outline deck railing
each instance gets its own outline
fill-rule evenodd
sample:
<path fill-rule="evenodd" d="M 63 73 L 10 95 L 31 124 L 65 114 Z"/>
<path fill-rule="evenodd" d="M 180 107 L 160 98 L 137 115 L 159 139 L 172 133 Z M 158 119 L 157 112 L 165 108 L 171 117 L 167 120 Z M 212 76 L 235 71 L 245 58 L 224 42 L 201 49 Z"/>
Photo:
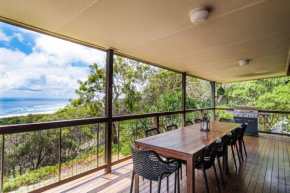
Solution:
<path fill-rule="evenodd" d="M 59 121 L 36 123 L 0 126 L 1 144 L 1 192 L 7 192 L 11 191 L 22 192 L 32 191 L 39 192 L 54 187 L 99 170 L 106 168 L 107 164 L 105 161 L 106 140 L 105 136 L 107 119 L 105 116 L 100 118 L 93 118 L 74 120 Z M 156 127 L 163 131 L 166 124 L 175 123 L 182 127 L 182 115 L 185 111 L 174 111 L 170 112 L 151 113 L 137 115 L 113 116 L 113 122 L 117 132 L 114 136 L 118 139 L 112 145 L 112 165 L 116 164 L 130 157 L 129 147 L 123 147 L 129 144 L 133 144 L 134 140 L 145 137 L 145 131 L 147 127 Z M 15 149 L 23 148 L 22 144 L 25 140 L 28 154 L 24 155 L 16 154 Z M 32 159 L 35 156 L 38 163 L 29 164 L 25 164 L 24 160 Z M 23 163 L 15 164 L 16 168 L 8 164 L 14 162 L 16 156 L 18 161 L 23 159 Z M 132 133 L 126 133 L 124 128 L 133 127 Z M 38 148 L 43 148 L 43 152 L 49 152 L 49 155 L 43 155 Z M 47 165 L 41 165 L 41 159 L 46 159 Z M 188 112 L 201 111 L 200 109 L 197 110 L 188 110 Z M 51 148 L 48 150 L 44 148 Z M 88 135 L 88 129 L 90 134 Z"/>
<path fill-rule="evenodd" d="M 107 118 L 103 117 L 101 118 L 94 118 L 75 120 L 25 124 L 2 126 L 0 127 L 1 141 L 1 186 L 2 192 L 6 192 L 17 189 L 17 192 L 35 191 L 36 192 L 43 191 L 97 171 L 106 168 L 105 155 L 106 138 L 105 138 Z M 161 132 L 165 132 L 165 126 L 174 123 L 181 127 L 184 120 L 193 122 L 195 118 L 200 118 L 205 114 L 216 120 L 221 115 L 230 117 L 232 114 L 225 115 L 224 111 L 234 109 L 222 108 L 205 108 L 203 109 L 195 109 L 182 111 L 162 112 L 136 115 L 114 116 L 112 120 L 116 131 L 112 146 L 112 165 L 116 164 L 130 158 L 130 145 L 132 145 L 134 140 L 145 137 L 145 130 L 152 127 L 158 128 Z M 13 161 L 13 156 L 23 156 L 23 159 L 27 159 L 31 156 L 36 156 L 33 151 L 37 148 L 47 148 L 45 147 L 21 147 L 21 141 L 28 141 L 31 146 L 40 143 L 50 147 L 49 155 L 45 155 L 40 154 L 40 159 L 44 156 L 48 165 L 31 166 L 18 164 L 17 168 L 12 168 L 13 170 L 7 172 L 6 166 Z M 271 111 L 261 110 L 259 111 L 269 113 L 272 115 L 260 118 L 260 131 L 273 133 L 278 130 L 276 122 L 280 128 L 289 128 L 284 134 L 289 134 L 289 129 L 290 111 Z M 29 155 L 17 155 L 13 154 L 15 148 L 31 148 Z M 28 180 L 32 171 L 37 178 Z M 74 149 L 69 152 L 69 148 Z M 72 140 L 75 143 L 71 144 Z"/>

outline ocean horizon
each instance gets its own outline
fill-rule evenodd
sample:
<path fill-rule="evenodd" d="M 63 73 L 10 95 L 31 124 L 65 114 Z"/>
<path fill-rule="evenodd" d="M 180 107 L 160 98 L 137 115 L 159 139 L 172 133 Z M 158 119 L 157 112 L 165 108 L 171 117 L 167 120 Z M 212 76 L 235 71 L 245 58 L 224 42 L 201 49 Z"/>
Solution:
<path fill-rule="evenodd" d="M 30 114 L 51 114 L 64 107 L 69 104 L 69 99 L 59 98 L 16 98 L 0 97 L 0 118 L 18 116 L 24 116 Z"/>

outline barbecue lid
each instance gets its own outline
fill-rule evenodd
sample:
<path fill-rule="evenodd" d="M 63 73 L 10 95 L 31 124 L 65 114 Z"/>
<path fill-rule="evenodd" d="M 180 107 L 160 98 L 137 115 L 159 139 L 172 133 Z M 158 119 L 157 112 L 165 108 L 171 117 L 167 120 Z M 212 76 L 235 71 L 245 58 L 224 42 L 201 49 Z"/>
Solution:
<path fill-rule="evenodd" d="M 258 108 L 259 109 L 257 106 L 253 106 L 241 105 L 237 105 L 236 107 L 235 105 L 234 111 L 241 111 L 246 112 L 244 111 L 249 112 L 258 112 Z"/>

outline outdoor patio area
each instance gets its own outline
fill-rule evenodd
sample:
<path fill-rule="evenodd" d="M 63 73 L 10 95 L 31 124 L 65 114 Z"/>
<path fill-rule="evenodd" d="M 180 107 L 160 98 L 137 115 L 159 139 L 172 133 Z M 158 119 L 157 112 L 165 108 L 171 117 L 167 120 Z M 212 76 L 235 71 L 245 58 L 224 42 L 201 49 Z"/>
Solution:
<path fill-rule="evenodd" d="M 40 0 L 1 0 L 0 15 L 0 193 L 38 193 L 42 192 L 57 193 L 98 193 L 129 193 L 175 192 L 200 193 L 290 193 L 290 4 L 290 0 L 160 0 L 156 1 L 116 0 Z"/>
<path fill-rule="evenodd" d="M 221 192 L 231 192 L 240 193 L 245 192 L 249 193 L 254 192 L 274 192 L 285 193 L 290 191 L 290 169 L 289 165 L 290 157 L 290 138 L 286 136 L 267 134 L 260 134 L 259 138 L 252 136 L 245 136 L 245 141 L 248 153 L 248 157 L 245 161 L 238 165 L 238 170 L 236 174 L 232 158 L 229 156 L 230 164 L 230 171 L 233 179 L 229 181 L 228 177 L 225 177 L 225 189 L 223 189 L 220 180 Z M 104 193 L 129 192 L 132 172 L 132 159 L 113 166 L 111 174 L 103 174 L 103 171 L 97 172 L 62 185 L 58 187 L 46 191 L 47 193 L 66 192 L 77 192 L 81 193 L 88 192 L 102 192 Z M 196 175 L 196 192 L 206 192 L 203 176 L 201 172 L 197 170 Z M 218 192 L 213 171 L 211 168 L 208 172 L 208 177 L 210 192 Z M 144 193 L 149 192 L 149 182 L 140 178 L 140 192 Z M 185 172 L 183 172 L 183 178 L 181 185 L 181 192 L 186 192 L 186 177 Z M 174 192 L 174 183 L 173 176 L 170 176 L 170 192 Z M 163 180 L 162 185 L 162 192 L 166 192 L 166 180 Z M 153 182 L 153 192 L 157 192 L 157 183 Z M 183 166 L 183 171 L 186 169 Z"/>

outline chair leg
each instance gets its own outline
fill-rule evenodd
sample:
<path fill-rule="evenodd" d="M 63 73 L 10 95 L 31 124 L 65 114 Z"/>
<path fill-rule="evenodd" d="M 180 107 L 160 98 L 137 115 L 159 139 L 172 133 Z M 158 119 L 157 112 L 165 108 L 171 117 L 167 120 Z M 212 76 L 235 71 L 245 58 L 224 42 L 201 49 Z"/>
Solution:
<path fill-rule="evenodd" d="M 231 179 L 229 167 L 228 162 L 228 161 L 225 157 L 225 160 L 226 170 L 229 177 L 229 179 Z"/>
<path fill-rule="evenodd" d="M 152 180 L 150 180 L 150 193 L 152 193 Z"/>
<path fill-rule="evenodd" d="M 130 189 L 130 193 L 132 193 L 133 189 L 134 180 L 135 174 L 134 169 L 132 173 L 131 185 Z"/>
<path fill-rule="evenodd" d="M 238 157 L 239 163 L 241 163 L 240 156 L 240 154 L 238 150 L 237 144 L 235 144 L 236 150 Z"/>
<path fill-rule="evenodd" d="M 246 156 L 247 158 L 247 154 L 245 144 L 243 138 L 242 141 L 244 149 Z"/>
<path fill-rule="evenodd" d="M 237 166 L 234 152 L 233 147 L 231 144 L 231 149 L 234 160 L 234 162 L 236 170 L 237 170 Z"/>
<path fill-rule="evenodd" d="M 243 162 L 244 161 L 243 150 L 242 144 L 242 140 L 239 140 L 239 153 L 241 154 L 241 158 Z"/>
<path fill-rule="evenodd" d="M 181 165 L 180 170 L 179 174 L 180 172 L 180 178 L 182 181 L 182 174 L 183 176 L 182 171 L 182 163 Z"/>
<path fill-rule="evenodd" d="M 176 193 L 177 185 L 177 175 L 179 175 L 177 172 L 177 171 L 173 174 L 175 174 L 174 177 L 174 193 Z"/>
<path fill-rule="evenodd" d="M 178 193 L 180 193 L 180 182 L 179 175 L 179 171 L 177 171 L 177 181 Z"/>
<path fill-rule="evenodd" d="M 213 164 L 214 170 L 215 175 L 218 188 L 218 192 L 220 193 L 220 188 L 217 174 L 215 164 Z"/>
<path fill-rule="evenodd" d="M 179 175 L 179 171 L 178 169 L 175 173 L 175 178 L 174 189 L 174 193 L 176 193 L 176 189 L 178 193 L 180 193 L 180 186 Z"/>
<path fill-rule="evenodd" d="M 169 175 L 167 178 L 167 193 L 169 190 Z"/>
<path fill-rule="evenodd" d="M 225 188 L 225 185 L 223 175 L 221 166 L 219 157 L 217 157 L 218 161 L 218 164 L 219 168 L 222 181 L 223 185 L 223 188 Z"/>
<path fill-rule="evenodd" d="M 225 162 L 225 157 L 224 155 L 222 159 L 223 163 L 223 170 L 226 174 L 227 176 L 227 172 L 224 171 L 226 171 Z"/>
<path fill-rule="evenodd" d="M 162 176 L 158 178 L 158 191 L 156 192 L 160 193 L 161 191 L 161 186 Z"/>
<path fill-rule="evenodd" d="M 204 170 L 204 166 L 202 169 L 203 171 L 205 183 L 206 187 L 207 193 L 209 193 L 208 181 L 207 180 L 206 171 Z"/>

